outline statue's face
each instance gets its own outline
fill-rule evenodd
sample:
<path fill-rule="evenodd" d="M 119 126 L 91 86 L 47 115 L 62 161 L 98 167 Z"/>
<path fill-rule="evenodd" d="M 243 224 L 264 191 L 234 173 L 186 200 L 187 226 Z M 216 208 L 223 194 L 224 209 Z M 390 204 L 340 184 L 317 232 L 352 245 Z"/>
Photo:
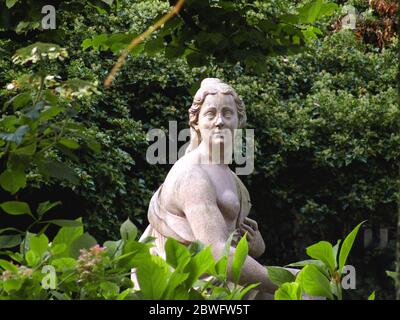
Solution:
<path fill-rule="evenodd" d="M 201 139 L 209 144 L 215 145 L 219 144 L 220 145 L 232 144 L 234 130 L 237 129 L 239 121 L 236 104 L 232 95 L 219 93 L 211 95 L 207 95 L 200 110 L 199 115 L 198 122 L 195 128 L 200 131 Z"/>

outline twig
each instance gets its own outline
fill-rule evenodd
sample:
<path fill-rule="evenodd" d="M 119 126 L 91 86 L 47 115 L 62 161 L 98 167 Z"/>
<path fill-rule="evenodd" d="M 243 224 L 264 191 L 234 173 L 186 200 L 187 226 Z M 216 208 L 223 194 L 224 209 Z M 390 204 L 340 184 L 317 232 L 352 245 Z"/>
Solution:
<path fill-rule="evenodd" d="M 148 28 L 147 30 L 131 41 L 128 47 L 123 51 L 118 60 L 107 77 L 104 82 L 104 86 L 107 88 L 111 86 L 113 80 L 116 74 L 125 62 L 126 58 L 133 48 L 139 44 L 152 34 L 155 31 L 160 28 L 175 15 L 178 14 L 185 0 L 179 0 L 175 6 L 171 8 L 171 10 L 160 19 L 153 25 Z"/>

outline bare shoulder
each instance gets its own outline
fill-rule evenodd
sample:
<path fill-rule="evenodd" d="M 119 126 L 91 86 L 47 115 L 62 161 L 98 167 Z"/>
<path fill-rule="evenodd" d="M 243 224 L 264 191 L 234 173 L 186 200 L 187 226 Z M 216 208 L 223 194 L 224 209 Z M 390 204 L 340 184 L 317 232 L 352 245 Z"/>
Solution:
<path fill-rule="evenodd" d="M 208 203 L 212 202 L 216 202 L 216 191 L 214 186 L 206 171 L 203 169 L 201 164 L 193 163 L 187 159 L 181 159 L 173 165 L 164 182 L 163 193 L 163 198 L 173 207 L 182 210 L 184 206 L 191 203 L 195 203 L 207 201 Z"/>

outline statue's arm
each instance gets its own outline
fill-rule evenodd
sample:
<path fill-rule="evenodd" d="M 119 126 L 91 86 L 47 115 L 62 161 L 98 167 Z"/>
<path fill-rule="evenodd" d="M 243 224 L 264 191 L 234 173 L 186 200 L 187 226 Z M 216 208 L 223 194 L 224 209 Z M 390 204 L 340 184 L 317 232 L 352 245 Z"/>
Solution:
<path fill-rule="evenodd" d="M 265 251 L 265 243 L 261 235 L 260 231 L 257 231 L 256 234 L 255 241 L 254 239 L 254 244 L 249 252 L 250 255 L 256 258 L 262 255 Z"/>
<path fill-rule="evenodd" d="M 193 166 L 182 174 L 176 181 L 176 201 L 186 216 L 196 239 L 207 245 L 211 245 L 214 257 L 218 260 L 222 255 L 223 249 L 229 235 L 225 221 L 217 205 L 217 200 L 215 188 L 205 172 L 199 166 Z M 250 256 L 248 256 L 244 262 L 239 283 L 241 284 L 260 283 L 258 289 L 264 292 L 273 293 L 277 288 L 268 278 L 267 269 Z M 232 258 L 234 254 L 235 248 L 231 246 L 230 251 L 228 278 L 232 279 L 231 272 L 231 268 Z"/>

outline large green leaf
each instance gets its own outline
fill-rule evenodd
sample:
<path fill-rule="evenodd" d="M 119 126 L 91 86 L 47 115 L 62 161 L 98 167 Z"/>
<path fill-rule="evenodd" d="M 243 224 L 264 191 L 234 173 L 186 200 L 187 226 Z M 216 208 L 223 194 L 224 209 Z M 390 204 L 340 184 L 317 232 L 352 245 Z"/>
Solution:
<path fill-rule="evenodd" d="M 286 267 L 303 267 L 309 264 L 315 264 L 319 266 L 324 266 L 324 263 L 322 261 L 313 259 L 307 259 L 309 260 L 305 260 L 297 262 L 296 262 L 286 265 Z"/>
<path fill-rule="evenodd" d="M 119 241 L 108 241 L 104 242 L 103 246 L 106 248 L 106 251 L 110 257 L 111 258 L 115 258 L 119 257 L 122 253 L 123 245 L 123 241 L 121 240 L 117 240 Z"/>
<path fill-rule="evenodd" d="M 32 250 L 28 250 L 25 255 L 25 259 L 29 267 L 35 267 L 40 261 L 40 257 Z"/>
<path fill-rule="evenodd" d="M 115 283 L 110 281 L 104 281 L 100 283 L 100 291 L 102 295 L 105 299 L 115 299 L 118 295 L 120 290 L 119 286 Z"/>
<path fill-rule="evenodd" d="M 24 170 L 5 170 L 0 176 L 0 184 L 3 189 L 11 193 L 11 194 L 15 194 L 17 191 L 26 186 L 26 176 Z"/>
<path fill-rule="evenodd" d="M 308 294 L 312 296 L 321 296 L 333 300 L 333 295 L 331 291 L 330 281 L 319 268 L 315 265 L 306 265 L 300 272 L 298 277 L 300 284 L 304 291 Z"/>
<path fill-rule="evenodd" d="M 6 5 L 8 9 L 9 7 L 9 9 L 13 7 L 17 2 L 19 0 L 6 0 Z"/>
<path fill-rule="evenodd" d="M 200 252 L 191 259 L 184 270 L 184 273 L 188 273 L 190 274 L 186 283 L 188 287 L 193 285 L 193 284 L 197 279 L 211 268 L 215 267 L 215 261 L 210 246 L 208 246 Z"/>
<path fill-rule="evenodd" d="M 22 255 L 25 255 L 26 253 L 29 249 L 29 243 L 31 238 L 35 236 L 35 234 L 28 231 L 26 231 L 23 239 L 20 245 L 20 253 L 21 251 Z"/>
<path fill-rule="evenodd" d="M 186 266 L 189 263 L 191 256 L 188 249 L 183 245 L 174 239 L 173 238 L 169 238 L 165 244 L 166 258 L 167 263 L 177 270 L 182 271 Z"/>
<path fill-rule="evenodd" d="M 64 138 L 62 139 L 60 139 L 59 142 L 60 144 L 70 149 L 74 150 L 79 148 L 80 147 L 79 143 L 72 139 Z"/>
<path fill-rule="evenodd" d="M 309 2 L 302 6 L 299 10 L 299 22 L 302 23 L 314 23 L 317 18 L 319 14 L 322 7 L 322 0 L 317 0 L 315 1 Z"/>
<path fill-rule="evenodd" d="M 120 230 L 121 238 L 126 241 L 135 239 L 137 235 L 137 229 L 135 225 L 131 222 L 129 218 L 121 225 Z"/>
<path fill-rule="evenodd" d="M 334 12 L 338 10 L 339 8 L 338 4 L 331 2 L 327 3 L 323 3 L 318 14 L 318 19 L 325 16 L 331 16 Z"/>
<path fill-rule="evenodd" d="M 77 227 L 82 226 L 82 223 L 78 221 L 74 220 L 58 219 L 54 219 L 50 220 L 43 221 L 40 223 L 49 223 L 62 227 Z"/>
<path fill-rule="evenodd" d="M 236 247 L 232 263 L 232 274 L 234 282 L 237 283 L 239 281 L 242 268 L 248 254 L 248 245 L 246 237 L 246 235 L 244 235 L 241 239 Z"/>
<path fill-rule="evenodd" d="M 79 184 L 79 177 L 71 167 L 64 163 L 56 161 L 46 159 L 42 159 L 42 160 L 38 162 L 38 167 L 41 173 L 46 177 L 50 176 L 62 180 L 66 180 L 73 184 Z"/>
<path fill-rule="evenodd" d="M 57 258 L 59 259 L 54 259 L 51 263 L 51 265 L 55 267 L 56 271 L 60 272 L 64 272 L 74 270 L 76 267 L 77 262 L 75 259 L 71 258 Z"/>
<path fill-rule="evenodd" d="M 0 259 L 0 266 L 3 270 L 7 270 L 13 272 L 13 273 L 17 273 L 18 272 L 18 268 L 13 264 L 8 261 L 4 260 L 5 259 Z"/>
<path fill-rule="evenodd" d="M 48 238 L 43 234 L 39 235 L 41 236 L 37 235 L 35 236 L 30 239 L 29 243 L 29 247 L 39 258 L 40 260 L 46 251 L 47 251 L 49 243 Z"/>
<path fill-rule="evenodd" d="M 277 300 L 302 300 L 302 292 L 300 284 L 295 282 L 290 282 L 292 283 L 285 283 L 276 291 L 274 296 L 276 301 Z"/>
<path fill-rule="evenodd" d="M 10 294 L 11 293 L 14 291 L 18 291 L 22 287 L 23 281 L 23 279 L 19 278 L 17 279 L 9 279 L 4 281 L 3 283 L 3 287 L 6 292 Z"/>
<path fill-rule="evenodd" d="M 335 262 L 335 267 L 337 267 L 338 256 L 339 248 L 341 241 L 341 240 L 340 238 L 337 242 L 337 244 L 333 247 L 333 251 Z"/>
<path fill-rule="evenodd" d="M 0 205 L 1 208 L 7 213 L 11 215 L 28 215 L 32 216 L 32 214 L 28 204 L 26 202 L 14 201 L 9 201 L 1 204 Z"/>
<path fill-rule="evenodd" d="M 268 277 L 272 282 L 278 286 L 282 286 L 284 283 L 291 282 L 295 281 L 295 276 L 289 271 L 282 267 L 270 266 L 268 266 L 267 269 L 268 273 Z"/>
<path fill-rule="evenodd" d="M 227 276 L 228 268 L 228 264 L 229 256 L 233 239 L 234 235 L 235 237 L 235 232 L 232 232 L 225 243 L 221 258 L 220 259 L 215 265 L 215 273 L 220 276 L 225 277 Z"/>
<path fill-rule="evenodd" d="M 97 244 L 97 240 L 92 236 L 88 233 L 84 233 L 76 238 L 71 244 L 70 247 L 70 256 L 74 258 L 78 258 L 80 254 L 80 250 L 83 249 L 89 249 Z"/>
<path fill-rule="evenodd" d="M 177 298 L 175 291 L 176 288 L 186 281 L 189 275 L 188 273 L 182 273 L 177 270 L 175 270 L 172 274 L 168 282 L 167 288 L 163 295 L 162 299 L 173 300 Z"/>
<path fill-rule="evenodd" d="M 52 242 L 52 247 L 59 244 L 66 244 L 66 250 L 58 255 L 61 257 L 65 257 L 69 256 L 70 248 L 72 242 L 77 238 L 83 234 L 83 226 L 80 226 L 76 227 L 62 227 L 57 234 Z M 81 219 L 77 219 L 78 222 L 82 222 Z"/>
<path fill-rule="evenodd" d="M 318 16 L 322 6 L 322 0 L 316 0 L 308 11 L 308 15 L 307 22 L 311 23 L 315 22 L 315 21 Z"/>
<path fill-rule="evenodd" d="M 65 251 L 67 248 L 68 247 L 64 244 L 58 244 L 54 245 L 51 245 L 51 246 L 50 250 L 53 255 L 56 255 L 60 253 L 65 252 Z"/>
<path fill-rule="evenodd" d="M 225 277 L 227 276 L 228 258 L 229 257 L 223 256 L 222 256 L 219 261 L 215 264 L 215 269 L 216 275 L 220 276 Z"/>
<path fill-rule="evenodd" d="M 61 202 L 60 201 L 54 202 L 47 201 L 39 203 L 38 207 L 36 211 L 37 215 L 40 217 L 41 217 L 50 210 L 55 207 L 61 204 Z"/>
<path fill-rule="evenodd" d="M 206 246 L 201 242 L 197 240 L 193 242 L 188 246 L 189 253 L 190 251 L 191 256 L 194 256 L 199 253 L 203 250 L 204 250 Z"/>
<path fill-rule="evenodd" d="M 346 263 L 347 258 L 353 245 L 354 241 L 359 229 L 361 226 L 365 221 L 363 221 L 354 228 L 343 241 L 339 254 L 339 272 L 343 272 L 342 271 L 343 268 Z"/>
<path fill-rule="evenodd" d="M 256 283 L 247 286 L 243 289 L 236 293 L 233 297 L 234 300 L 242 300 L 245 295 L 251 290 L 257 288 L 260 284 L 261 283 Z"/>
<path fill-rule="evenodd" d="M 321 241 L 317 243 L 306 248 L 306 252 L 310 257 L 315 259 L 320 260 L 328 267 L 332 273 L 335 268 L 335 261 L 333 249 L 332 245 L 329 242 L 325 241 Z"/>
<path fill-rule="evenodd" d="M 0 135 L 0 139 L 4 139 L 3 140 L 16 143 L 18 145 L 22 142 L 23 138 L 25 135 L 29 130 L 29 126 L 27 125 L 22 125 L 13 133 L 9 133 L 1 132 Z"/>
<path fill-rule="evenodd" d="M 157 256 L 153 256 L 152 259 L 147 260 L 142 262 L 137 268 L 136 274 L 142 294 L 144 299 L 157 300 L 161 298 L 167 288 L 168 282 L 170 275 L 169 267 L 167 263 L 161 258 Z"/>
<path fill-rule="evenodd" d="M 60 107 L 56 106 L 50 106 L 52 107 L 48 108 L 40 113 L 39 118 L 39 123 L 43 123 L 52 119 L 62 112 L 64 111 L 64 109 Z"/>
<path fill-rule="evenodd" d="M 127 269 L 137 267 L 148 260 L 152 258 L 151 254 L 150 254 L 148 245 L 138 242 L 134 240 L 128 240 L 124 245 L 122 250 L 122 254 L 115 259 L 118 261 L 118 267 Z"/>
<path fill-rule="evenodd" d="M 13 150 L 12 149 L 12 154 L 17 155 L 23 155 L 30 156 L 34 155 L 36 151 L 37 145 L 36 141 L 32 143 L 29 141 L 30 142 L 26 145 L 21 147 L 21 146 Z"/>

